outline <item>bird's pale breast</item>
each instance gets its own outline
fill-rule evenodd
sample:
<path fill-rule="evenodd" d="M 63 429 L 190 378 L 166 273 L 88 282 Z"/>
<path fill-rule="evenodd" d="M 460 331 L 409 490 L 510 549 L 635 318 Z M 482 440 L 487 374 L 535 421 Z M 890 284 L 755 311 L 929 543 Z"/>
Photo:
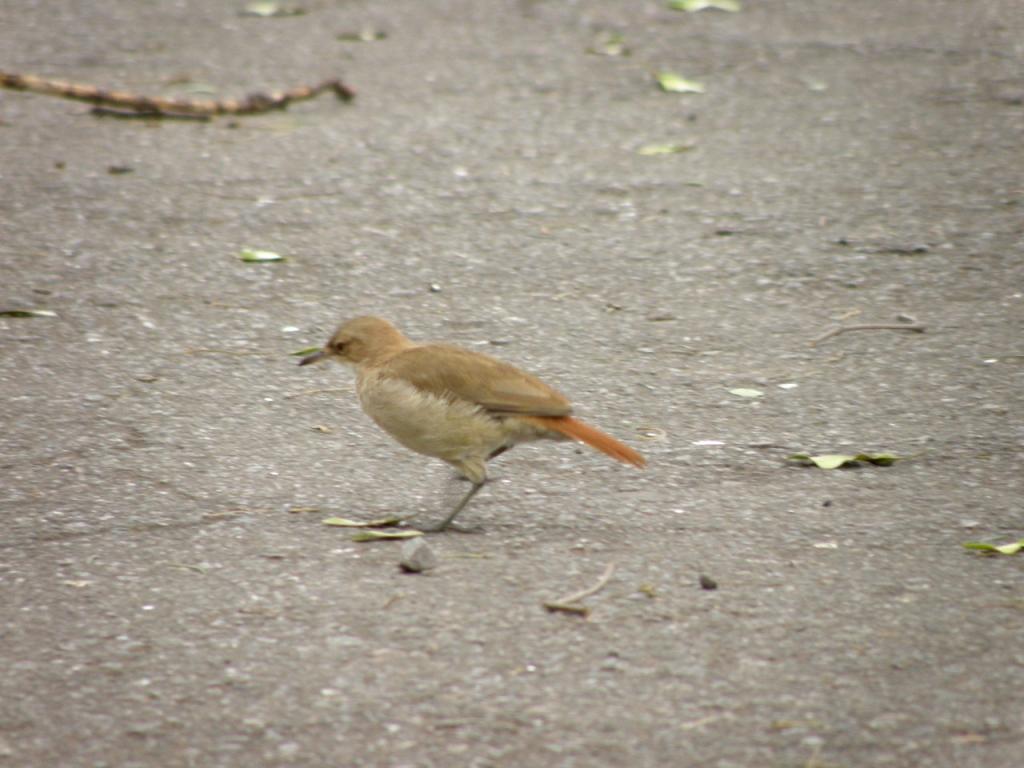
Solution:
<path fill-rule="evenodd" d="M 505 439 L 501 423 L 488 415 L 479 407 L 468 402 L 456 400 L 451 402 L 435 395 L 422 392 L 410 384 L 401 380 L 381 376 L 374 371 L 359 375 L 357 390 L 363 408 L 377 424 L 405 446 L 417 452 L 450 461 L 460 461 L 468 454 L 488 454 L 504 443 Z"/>

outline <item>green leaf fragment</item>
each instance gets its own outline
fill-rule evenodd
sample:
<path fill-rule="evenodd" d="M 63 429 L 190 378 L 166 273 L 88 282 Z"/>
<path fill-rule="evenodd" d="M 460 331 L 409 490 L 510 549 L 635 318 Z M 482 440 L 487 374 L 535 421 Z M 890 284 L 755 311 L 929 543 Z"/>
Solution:
<path fill-rule="evenodd" d="M 304 357 L 319 351 L 323 348 L 319 346 L 311 346 L 313 347 L 308 347 L 289 353 L 291 356 L 295 356 Z"/>
<path fill-rule="evenodd" d="M 761 390 L 750 388 L 735 388 L 728 390 L 729 393 L 744 398 L 761 398 L 764 394 Z"/>
<path fill-rule="evenodd" d="M 355 534 L 352 538 L 352 542 L 368 542 L 382 540 L 395 540 L 415 538 L 424 535 L 422 531 L 416 530 L 390 531 L 389 532 L 372 530 L 366 530 Z"/>
<path fill-rule="evenodd" d="M 19 317 L 23 318 L 32 317 L 59 317 L 55 311 L 39 309 L 17 310 L 0 310 L 0 316 L 7 317 Z"/>
<path fill-rule="evenodd" d="M 869 454 L 865 453 L 853 454 L 827 454 L 814 456 L 804 453 L 797 453 L 789 456 L 789 460 L 796 461 L 809 466 L 813 465 L 823 469 L 835 469 L 847 465 L 851 465 L 864 462 L 882 466 L 888 466 L 903 458 L 892 454 L 883 453 Z"/>
<path fill-rule="evenodd" d="M 323 525 L 345 527 L 366 527 L 366 523 L 345 518 L 337 517 L 330 517 L 321 521 Z"/>
<path fill-rule="evenodd" d="M 820 468 L 825 469 L 834 469 L 852 463 L 856 463 L 856 455 L 850 455 L 828 454 L 830 455 L 823 455 L 808 457 L 809 461 Z"/>
<path fill-rule="evenodd" d="M 654 143 L 643 145 L 636 150 L 636 153 L 643 156 L 653 156 L 671 154 L 677 154 L 689 151 L 695 148 L 696 143 Z"/>
<path fill-rule="evenodd" d="M 887 466 L 891 465 L 903 457 L 885 453 L 879 453 L 869 454 L 861 453 L 856 456 L 857 461 L 862 461 L 881 466 Z"/>
<path fill-rule="evenodd" d="M 366 27 L 354 32 L 343 32 L 336 35 L 337 40 L 345 42 L 372 42 L 382 40 L 388 37 L 386 32 L 369 27 Z"/>
<path fill-rule="evenodd" d="M 277 2 L 251 2 L 247 4 L 244 9 L 244 14 L 249 15 L 268 17 L 273 16 L 277 11 L 279 6 Z"/>
<path fill-rule="evenodd" d="M 242 12 L 242 15 L 256 16 L 265 18 L 276 17 L 301 15 L 305 13 L 305 9 L 295 6 L 286 6 L 273 0 L 254 0 L 256 1 L 247 3 Z"/>
<path fill-rule="evenodd" d="M 252 263 L 259 263 L 284 261 L 286 258 L 274 252 L 262 250 L 258 250 L 246 248 L 241 251 L 239 257 L 243 262 Z"/>
<path fill-rule="evenodd" d="M 742 6 L 739 0 L 670 0 L 667 4 L 669 9 L 690 12 L 696 12 L 708 9 L 718 10 L 735 13 L 740 11 Z"/>
<path fill-rule="evenodd" d="M 1023 539 L 1003 545 L 995 545 L 983 542 L 964 542 L 962 546 L 968 549 L 974 550 L 990 554 L 998 554 L 1011 555 L 1016 554 L 1024 548 L 1024 539 Z"/>
<path fill-rule="evenodd" d="M 705 87 L 703 83 L 685 78 L 677 73 L 664 71 L 656 73 L 655 77 L 656 81 L 663 91 L 675 93 L 705 93 Z"/>
<path fill-rule="evenodd" d="M 612 57 L 621 56 L 628 56 L 631 52 L 629 48 L 625 45 L 624 38 L 621 34 L 614 32 L 608 32 L 599 36 L 591 47 L 587 48 L 585 52 L 595 55 L 599 55 Z"/>

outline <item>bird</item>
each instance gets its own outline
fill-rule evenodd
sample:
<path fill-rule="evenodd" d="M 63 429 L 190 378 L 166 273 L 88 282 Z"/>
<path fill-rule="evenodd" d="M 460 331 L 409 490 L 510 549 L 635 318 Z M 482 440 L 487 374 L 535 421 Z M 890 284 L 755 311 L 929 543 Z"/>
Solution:
<path fill-rule="evenodd" d="M 442 531 L 449 527 L 487 480 L 487 462 L 520 443 L 538 440 L 576 440 L 622 462 L 642 469 L 646 462 L 641 454 L 598 429 L 572 416 L 572 405 L 564 395 L 536 377 L 508 363 L 482 353 L 444 343 L 414 343 L 388 321 L 376 316 L 359 316 L 342 323 L 321 350 L 300 359 L 300 367 L 332 360 L 354 366 L 356 373 L 356 392 L 362 408 L 376 424 L 409 450 L 447 462 L 473 485 L 440 524 L 427 531 Z"/>

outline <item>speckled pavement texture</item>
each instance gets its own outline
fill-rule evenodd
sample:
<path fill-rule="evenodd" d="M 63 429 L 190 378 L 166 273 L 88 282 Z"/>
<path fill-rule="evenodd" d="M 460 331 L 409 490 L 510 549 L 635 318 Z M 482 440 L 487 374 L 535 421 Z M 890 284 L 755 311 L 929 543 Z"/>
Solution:
<path fill-rule="evenodd" d="M 197 122 L 95 117 L 85 105 L 34 94 L 0 92 L 0 309 L 50 309 L 57 317 L 0 317 L 0 766 L 333 766 L 403 767 L 1014 768 L 1024 742 L 1024 556 L 979 557 L 961 543 L 1024 538 L 1024 7 L 1017 1 L 747 0 L 741 13 L 669 11 L 662 2 L 299 0 L 305 13 L 275 18 L 243 16 L 239 2 L 15 2 L 0 1 L 0 68 L 160 95 L 212 90 L 225 97 L 342 76 L 360 95 L 348 106 L 326 96 L 263 116 Z M 344 317 L 381 313 L 415 339 L 443 339 L 501 356 L 549 380 L 577 403 L 577 414 L 646 453 L 644 473 L 571 445 L 529 445 L 502 456 L 463 519 L 483 532 L 430 537 L 439 565 L 423 575 L 399 571 L 400 542 L 352 543 L 352 531 L 320 524 L 328 515 L 364 519 L 419 511 L 436 520 L 464 489 L 443 465 L 397 447 L 359 411 L 346 370 L 297 368 L 292 352 L 321 342 Z M 786 462 L 795 453 L 886 451 L 908 458 L 891 466 L 825 471 Z M 542 603 L 593 584 L 611 562 L 617 570 L 583 617 L 545 611 Z M 705 83 L 705 94 L 661 93 L 652 77 L 665 69 Z M 926 331 L 861 330 L 809 343 L 836 325 L 898 323 L 904 315 Z M 243 264 L 243 247 L 280 252 L 282 264 Z M 609 32 L 621 35 L 630 56 L 594 55 Z M 643 145 L 692 143 L 682 154 L 642 156 Z M 337 37 L 369 27 L 387 36 L 360 44 Z"/>

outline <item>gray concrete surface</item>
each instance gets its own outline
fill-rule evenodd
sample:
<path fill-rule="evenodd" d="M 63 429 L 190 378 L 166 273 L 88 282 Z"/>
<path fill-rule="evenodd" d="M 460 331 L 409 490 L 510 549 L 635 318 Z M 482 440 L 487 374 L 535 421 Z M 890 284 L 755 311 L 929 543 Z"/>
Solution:
<path fill-rule="evenodd" d="M 305 15 L 263 20 L 238 16 L 242 3 L 38 2 L 0 3 L 0 68 L 165 94 L 182 75 L 232 96 L 341 74 L 361 95 L 350 107 L 325 97 L 276 115 L 205 123 L 101 119 L 78 104 L 30 94 L 0 93 L 0 297 L 5 308 L 47 307 L 59 318 L 1 318 L 0 766 L 832 766 L 1016 767 L 1024 733 L 1024 557 L 982 558 L 962 549 L 963 540 L 1009 541 L 1024 536 L 1022 485 L 1024 7 L 1016 0 L 748 1 L 742 13 L 675 14 L 656 2 L 340 2 L 301 0 Z M 526 446 L 503 457 L 465 517 L 484 533 L 432 537 L 439 567 L 421 576 L 398 571 L 399 544 L 359 544 L 319 520 L 440 509 L 460 491 L 444 467 L 398 449 L 358 411 L 345 370 L 299 370 L 289 352 L 320 342 L 340 319 L 372 310 L 419 338 L 442 338 L 496 353 L 549 379 L 579 403 L 579 414 L 646 452 L 651 466 L 643 474 L 567 445 Z M 795 452 L 885 450 L 913 458 L 891 467 L 828 472 L 786 465 Z M 544 612 L 541 603 L 592 583 L 611 561 L 618 568 L 587 619 Z M 925 335 L 866 330 L 807 345 L 834 323 L 892 322 L 902 312 L 929 326 Z M 703 96 L 659 93 L 650 74 L 665 67 L 707 83 Z M 621 32 L 633 55 L 607 58 L 585 52 L 603 29 Z M 635 148 L 656 141 L 695 141 L 688 154 L 643 158 Z M 235 256 L 245 245 L 282 252 L 285 264 L 245 265 Z M 370 24 L 389 32 L 385 41 L 353 45 L 335 36 Z M 736 386 L 763 390 L 755 401 L 728 394 Z"/>

